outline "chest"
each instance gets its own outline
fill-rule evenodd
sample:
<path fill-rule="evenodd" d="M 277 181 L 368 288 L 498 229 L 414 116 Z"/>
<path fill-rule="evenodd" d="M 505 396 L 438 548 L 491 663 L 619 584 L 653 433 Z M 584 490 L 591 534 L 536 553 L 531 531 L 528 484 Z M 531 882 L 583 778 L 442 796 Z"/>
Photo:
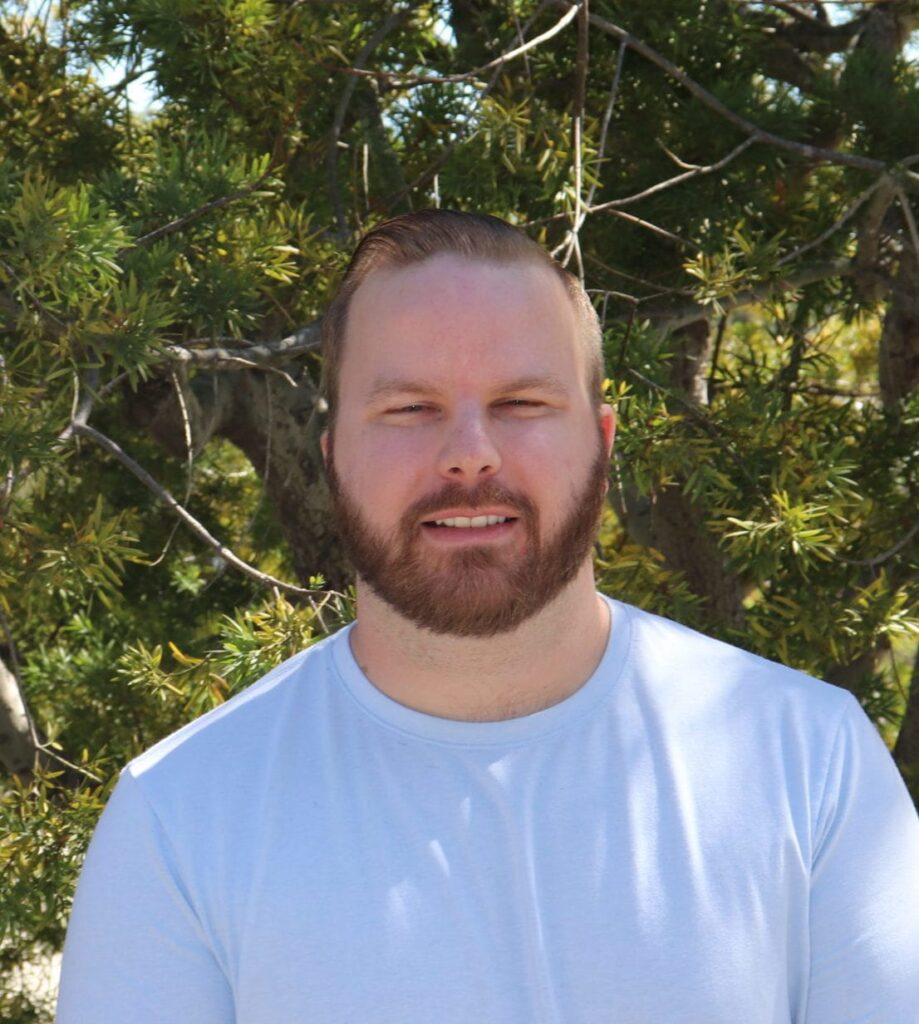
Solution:
<path fill-rule="evenodd" d="M 726 782 L 690 758 L 627 763 L 628 751 L 557 751 L 537 758 L 526 750 L 457 760 L 409 749 L 402 753 L 365 751 L 360 772 L 331 768 L 286 784 L 246 823 L 259 840 L 239 845 L 251 852 L 240 858 L 225 848 L 221 885 L 204 894 L 205 916 L 223 953 L 236 994 L 240 1024 L 282 1020 L 374 1024 L 403 1024 L 408 1021 L 597 1024 L 608 1021 L 777 1024 L 790 1021 L 807 956 L 806 879 L 792 822 L 763 785 L 738 777 L 736 799 L 724 798 Z"/>

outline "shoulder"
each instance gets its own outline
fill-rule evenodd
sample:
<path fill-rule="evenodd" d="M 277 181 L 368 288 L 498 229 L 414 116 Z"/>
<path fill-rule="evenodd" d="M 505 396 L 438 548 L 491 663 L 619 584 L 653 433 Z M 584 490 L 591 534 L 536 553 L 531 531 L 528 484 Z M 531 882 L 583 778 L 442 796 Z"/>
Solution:
<path fill-rule="evenodd" d="M 208 774 L 217 773 L 226 768 L 228 762 L 241 762 L 251 767 L 253 759 L 263 749 L 271 733 L 275 734 L 294 718 L 308 713 L 309 705 L 321 699 L 328 689 L 332 668 L 332 653 L 337 644 L 347 643 L 347 630 L 343 630 L 314 644 L 283 662 L 230 700 L 161 740 L 128 764 L 124 773 L 147 785 L 174 775 L 188 777 L 190 772 Z"/>
<path fill-rule="evenodd" d="M 721 699 L 738 698 L 761 699 L 769 697 L 770 702 L 795 701 L 828 712 L 835 710 L 841 713 L 853 700 L 848 692 L 805 673 L 704 634 L 671 620 L 630 606 L 619 604 L 630 619 L 632 669 L 650 683 L 667 686 L 673 697 L 681 692 L 700 698 L 709 692 Z"/>

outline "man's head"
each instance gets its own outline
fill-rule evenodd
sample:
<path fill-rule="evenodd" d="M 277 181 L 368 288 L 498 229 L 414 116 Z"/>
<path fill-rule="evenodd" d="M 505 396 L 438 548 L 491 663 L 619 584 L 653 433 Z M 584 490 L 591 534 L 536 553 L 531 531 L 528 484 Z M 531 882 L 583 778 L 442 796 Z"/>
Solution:
<path fill-rule="evenodd" d="M 327 348 L 331 426 L 323 442 L 339 528 L 362 583 L 404 618 L 439 633 L 484 637 L 514 628 L 546 605 L 581 572 L 589 572 L 589 554 L 606 488 L 606 467 L 613 434 L 613 413 L 600 399 L 599 331 L 585 295 L 540 249 L 509 226 L 489 218 L 435 211 L 386 224 L 362 243 L 324 332 Z M 394 240 L 404 228 L 412 239 L 411 258 L 393 256 Z M 434 241 L 418 230 L 420 221 L 436 228 Z"/>
<path fill-rule="evenodd" d="M 588 378 L 588 388 L 598 405 L 603 401 L 602 383 L 603 374 L 602 335 L 596 312 L 580 281 L 549 256 L 547 252 L 523 232 L 501 219 L 484 214 L 432 209 L 404 215 L 383 223 L 364 236 L 354 253 L 336 295 L 322 320 L 323 391 L 328 407 L 329 424 L 334 425 L 338 404 L 338 381 L 346 340 L 348 316 L 352 298 L 363 281 L 376 271 L 410 266 L 446 253 L 496 264 L 531 264 L 545 267 L 563 284 L 579 324 L 579 339 L 583 347 Z"/>

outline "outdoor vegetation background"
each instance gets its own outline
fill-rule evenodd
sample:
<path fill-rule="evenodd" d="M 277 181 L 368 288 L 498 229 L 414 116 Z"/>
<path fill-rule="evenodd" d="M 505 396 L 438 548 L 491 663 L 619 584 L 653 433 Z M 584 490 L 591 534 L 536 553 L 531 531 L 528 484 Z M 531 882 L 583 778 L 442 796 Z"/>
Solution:
<path fill-rule="evenodd" d="M 349 577 L 331 521 L 319 458 L 318 322 L 359 234 L 387 216 L 436 205 L 491 212 L 520 225 L 583 278 L 604 324 L 609 394 L 621 423 L 596 565 L 602 590 L 852 689 L 879 728 L 914 794 L 919 793 L 919 124 L 914 0 L 849 1 L 627 0 L 405 0 L 3 0 L 0 4 L 0 1018 L 13 1024 L 50 1019 L 49 999 L 23 989 L 17 968 L 59 948 L 84 847 L 119 769 L 134 755 L 353 616 Z"/>

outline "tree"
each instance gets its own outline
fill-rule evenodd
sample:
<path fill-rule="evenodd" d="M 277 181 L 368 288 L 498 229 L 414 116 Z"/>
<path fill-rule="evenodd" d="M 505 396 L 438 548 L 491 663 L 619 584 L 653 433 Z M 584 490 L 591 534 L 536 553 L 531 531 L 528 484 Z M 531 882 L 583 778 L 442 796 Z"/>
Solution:
<path fill-rule="evenodd" d="M 846 4 L 668 0 L 656 4 L 373 0 L 81 0 L 63 5 L 0 3 L 0 452 L 0 759 L 8 775 L 0 805 L 0 968 L 60 943 L 70 892 L 86 840 L 119 766 L 157 738 L 232 694 L 280 659 L 350 618 L 349 576 L 332 523 L 319 457 L 318 322 L 357 235 L 381 218 L 429 204 L 488 210 L 522 225 L 584 279 L 604 323 L 610 389 L 622 422 L 597 562 L 601 585 L 610 592 L 851 688 L 878 724 L 909 783 L 919 784 L 919 237 L 915 209 L 919 171 L 919 87 L 909 48 L 919 11 L 907 0 Z M 158 104 L 145 114 L 131 110 L 126 87 L 142 76 L 157 90 Z M 0 997 L 7 1020 L 43 1019 L 24 993 Z M 101 86 L 97 69 L 107 61 L 124 72 L 119 83 Z"/>

